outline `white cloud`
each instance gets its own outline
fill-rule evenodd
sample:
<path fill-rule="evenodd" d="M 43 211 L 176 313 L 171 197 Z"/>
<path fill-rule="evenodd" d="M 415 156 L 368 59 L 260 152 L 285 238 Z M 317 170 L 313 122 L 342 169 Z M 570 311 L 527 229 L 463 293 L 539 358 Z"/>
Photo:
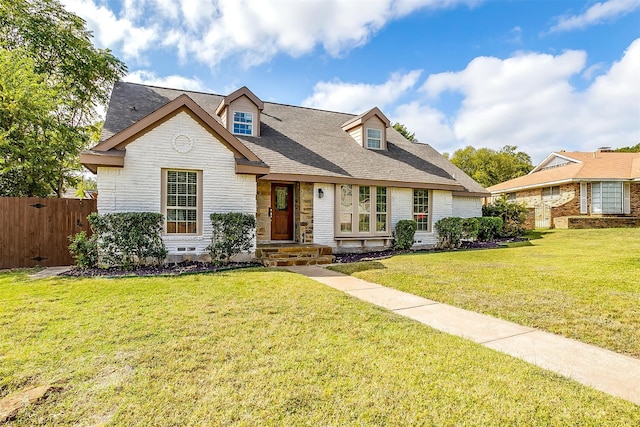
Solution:
<path fill-rule="evenodd" d="M 376 106 L 383 110 L 387 106 L 392 104 L 414 87 L 421 74 L 422 70 L 414 70 L 404 74 L 396 73 L 392 74 L 389 80 L 381 84 L 350 83 L 337 80 L 326 82 L 319 82 L 315 85 L 313 94 L 303 101 L 301 105 L 309 107 L 358 114 L 365 112 Z"/>
<path fill-rule="evenodd" d="M 462 4 L 475 5 L 481 0 L 371 0 L 367 1 L 321 0 L 292 1 L 288 0 L 250 0 L 236 1 L 214 0 L 124 0 L 119 18 L 99 0 L 62 0 L 65 6 L 85 19 L 101 46 L 113 48 L 121 47 L 125 57 L 136 57 L 148 50 L 160 47 L 175 49 L 183 62 L 193 59 L 214 67 L 227 58 L 236 58 L 247 67 L 267 62 L 276 55 L 282 53 L 296 57 L 320 48 L 335 57 L 366 43 L 373 34 L 391 21 L 423 8 L 442 9 Z"/>
<path fill-rule="evenodd" d="M 430 75 L 420 90 L 424 98 L 396 108 L 393 117 L 414 132 L 419 141 L 431 144 L 440 151 L 452 152 L 468 145 L 498 149 L 508 144 L 514 145 L 531 155 L 534 161 L 540 161 L 550 152 L 560 150 L 592 151 L 601 146 L 616 147 L 634 145 L 640 142 L 640 65 L 640 39 L 636 39 L 628 48 L 620 60 L 611 65 L 585 89 L 580 91 L 571 84 L 571 79 L 585 73 L 586 53 L 579 51 L 569 51 L 556 56 L 537 53 L 520 53 L 506 59 L 484 57 L 474 58 L 463 71 Z M 431 106 L 446 91 L 451 91 L 464 97 L 457 112 L 448 118 Z"/>
<path fill-rule="evenodd" d="M 575 30 L 584 28 L 588 26 L 597 24 L 623 16 L 640 8 L 640 1 L 636 0 L 609 0 L 604 2 L 596 3 L 581 14 L 570 16 L 564 16 L 557 18 L 557 23 L 549 29 L 549 33 Z"/>
<path fill-rule="evenodd" d="M 125 58 L 138 58 L 140 54 L 151 47 L 158 37 L 158 30 L 154 27 L 137 26 L 128 18 L 118 19 L 111 10 L 104 6 L 98 5 L 92 0 L 60 0 L 66 9 L 80 16 L 87 22 L 87 26 L 94 34 L 96 44 L 101 47 L 113 49 L 120 48 Z M 132 1 L 125 2 L 125 8 Z"/>
<path fill-rule="evenodd" d="M 197 77 L 191 78 L 178 75 L 158 76 L 153 71 L 143 70 L 138 70 L 131 72 L 122 80 L 130 82 L 144 84 L 148 85 L 195 91 L 212 92 L 212 91 L 205 87 L 201 80 Z"/>

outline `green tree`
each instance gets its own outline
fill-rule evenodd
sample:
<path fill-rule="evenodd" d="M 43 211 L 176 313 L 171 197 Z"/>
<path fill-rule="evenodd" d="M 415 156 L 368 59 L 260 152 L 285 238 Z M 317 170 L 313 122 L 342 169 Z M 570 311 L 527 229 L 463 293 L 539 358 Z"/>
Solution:
<path fill-rule="evenodd" d="M 461 169 L 484 187 L 488 187 L 529 173 L 534 168 L 530 156 L 522 151 L 518 151 L 516 146 L 507 145 L 497 151 L 487 148 L 483 148 L 477 149 L 470 146 L 455 151 L 449 160 Z"/>
<path fill-rule="evenodd" d="M 393 124 L 393 128 L 400 133 L 407 139 L 412 142 L 416 141 L 415 137 L 415 133 L 411 133 L 406 127 L 406 126 L 398 122 L 397 122 Z"/>
<path fill-rule="evenodd" d="M 106 104 L 113 83 L 126 74 L 126 66 L 107 50 L 97 49 L 91 44 L 91 35 L 82 19 L 65 10 L 57 0 L 0 0 L 0 48 L 3 84 L 0 88 L 3 116 L 0 125 L 4 149 L 12 155 L 3 156 L 0 173 L 3 195 L 27 196 L 61 195 L 66 187 L 76 182 L 80 168 L 77 154 L 87 146 L 91 133 L 91 125 L 97 120 L 96 107 Z M 26 80 L 34 85 L 31 89 L 11 78 L 18 62 L 24 67 Z M 37 92 L 37 102 L 28 102 L 19 90 Z M 18 113 L 14 105 L 17 101 L 27 110 Z"/>
<path fill-rule="evenodd" d="M 623 147 L 618 148 L 613 151 L 618 152 L 640 152 L 640 143 L 637 144 L 633 146 Z"/>

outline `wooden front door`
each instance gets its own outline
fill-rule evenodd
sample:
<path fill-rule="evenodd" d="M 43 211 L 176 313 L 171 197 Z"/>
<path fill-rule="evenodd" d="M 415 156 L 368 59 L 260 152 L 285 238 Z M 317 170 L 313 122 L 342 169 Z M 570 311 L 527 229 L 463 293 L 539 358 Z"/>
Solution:
<path fill-rule="evenodd" d="M 272 213 L 271 224 L 271 240 L 293 240 L 293 185 L 289 184 L 272 184 L 271 189 L 271 209 Z"/>

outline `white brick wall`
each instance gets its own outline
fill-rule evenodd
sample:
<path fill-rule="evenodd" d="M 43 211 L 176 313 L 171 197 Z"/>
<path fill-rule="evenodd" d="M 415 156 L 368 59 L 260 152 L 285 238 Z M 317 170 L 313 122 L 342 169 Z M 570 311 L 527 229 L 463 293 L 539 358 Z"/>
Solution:
<path fill-rule="evenodd" d="M 204 171 L 202 177 L 203 185 L 203 234 L 199 236 L 165 236 L 164 239 L 170 254 L 176 254 L 179 247 L 196 248 L 188 254 L 204 254 L 211 238 L 210 212 L 237 212 L 256 213 L 256 180 L 254 175 L 236 175 L 234 154 L 186 113 L 182 112 L 127 145 L 124 169 L 98 167 L 98 213 L 137 211 L 161 212 L 161 168 L 172 168 Z M 187 153 L 182 154 L 172 148 L 173 139 L 179 135 L 184 135 L 190 138 L 194 147 Z"/>
<path fill-rule="evenodd" d="M 480 217 L 482 216 L 482 198 L 478 197 L 471 197 L 453 196 L 453 207 L 452 216 L 457 217 L 465 218 Z"/>

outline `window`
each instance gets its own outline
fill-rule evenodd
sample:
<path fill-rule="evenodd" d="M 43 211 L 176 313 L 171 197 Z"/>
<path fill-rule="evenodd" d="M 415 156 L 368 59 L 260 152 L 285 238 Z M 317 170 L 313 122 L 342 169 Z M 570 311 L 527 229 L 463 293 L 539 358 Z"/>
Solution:
<path fill-rule="evenodd" d="M 253 114 L 246 112 L 234 112 L 233 117 L 233 134 L 249 135 L 253 135 L 252 129 L 253 119 Z"/>
<path fill-rule="evenodd" d="M 413 196 L 413 217 L 417 224 L 417 231 L 429 231 L 429 191 L 424 189 L 414 189 Z"/>
<path fill-rule="evenodd" d="M 366 131 L 367 133 L 366 148 L 375 149 L 382 149 L 382 131 L 379 129 L 375 129 L 367 128 Z"/>
<path fill-rule="evenodd" d="M 516 200 L 516 193 L 507 193 L 507 201 L 511 202 L 515 202 Z M 495 200 L 494 201 L 495 203 Z"/>
<path fill-rule="evenodd" d="M 339 234 L 360 235 L 386 235 L 388 230 L 387 199 L 387 189 L 384 187 L 379 187 L 352 185 L 339 185 L 339 216 L 338 220 L 339 224 Z"/>
<path fill-rule="evenodd" d="M 198 201 L 199 187 L 199 173 L 195 171 L 171 170 L 167 170 L 165 176 L 165 194 L 164 198 L 165 206 L 166 230 L 166 234 L 197 234 L 199 222 L 199 205 Z"/>
<path fill-rule="evenodd" d="M 596 214 L 623 214 L 623 182 L 592 182 L 592 212 Z"/>
<path fill-rule="evenodd" d="M 545 200 L 549 200 L 558 199 L 560 196 L 560 187 L 558 186 L 555 186 L 551 187 L 547 187 L 542 189 L 542 199 Z"/>

